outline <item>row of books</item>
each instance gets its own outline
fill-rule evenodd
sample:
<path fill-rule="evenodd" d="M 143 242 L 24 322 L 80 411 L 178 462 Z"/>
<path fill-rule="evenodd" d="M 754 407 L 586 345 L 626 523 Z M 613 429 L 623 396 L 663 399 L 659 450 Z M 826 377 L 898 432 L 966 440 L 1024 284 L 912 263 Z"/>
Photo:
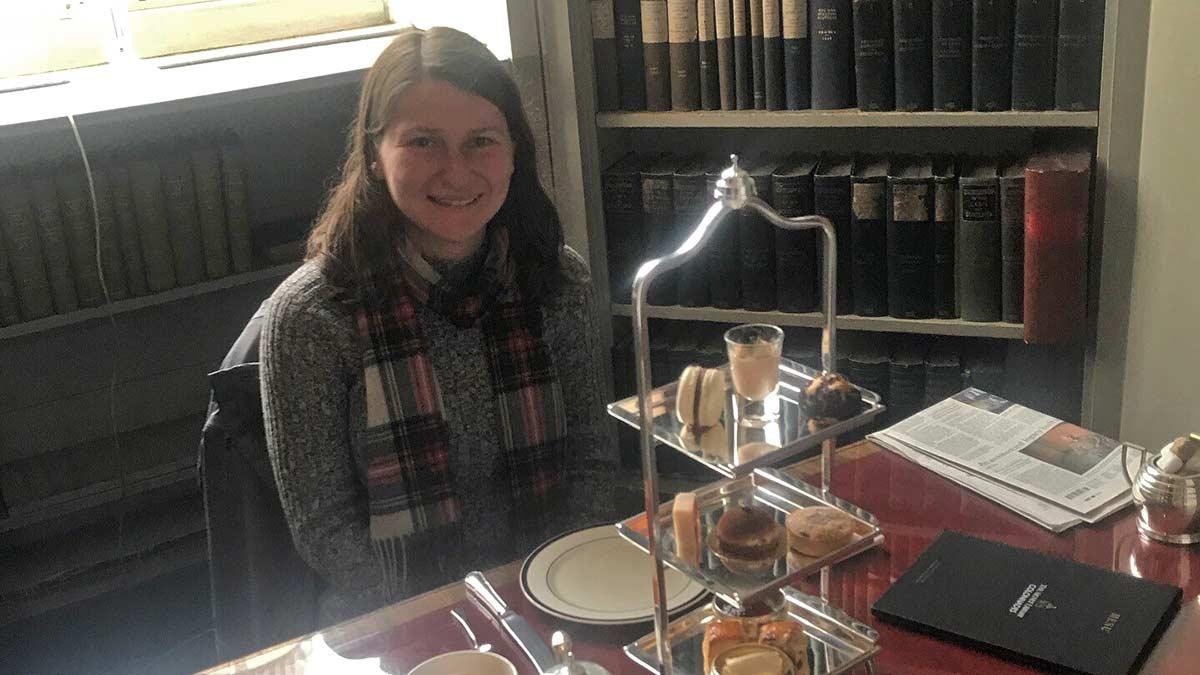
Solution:
<path fill-rule="evenodd" d="M 1086 241 L 1090 183 L 1090 154 L 1084 151 L 1047 151 L 1027 159 L 983 157 L 863 156 L 762 155 L 746 163 L 759 196 L 786 217 L 820 214 L 834 222 L 838 245 L 837 304 L 839 313 L 912 319 L 961 318 L 968 321 L 1024 323 L 1027 342 L 1071 343 L 1082 328 L 1085 307 Z M 821 246 L 816 230 L 796 232 L 777 229 L 755 212 L 741 211 L 727 218 L 698 258 L 656 279 L 649 292 L 649 304 L 803 313 L 820 310 Z M 669 253 L 690 233 L 712 201 L 712 191 L 726 161 L 704 157 L 630 153 L 603 171 L 602 180 L 611 291 L 616 302 L 629 302 L 633 274 L 642 261 Z"/>
<path fill-rule="evenodd" d="M 34 167 L 0 179 L 0 327 L 105 304 L 101 273 L 112 301 L 157 292 L 251 270 L 252 259 L 244 151 L 236 136 L 223 137 L 150 148 L 119 157 L 107 157 L 91 165 L 97 212 L 94 216 L 88 180 L 81 163 Z"/>
<path fill-rule="evenodd" d="M 843 109 L 920 111 L 1087 110 L 1098 109 L 1105 2 L 1099 0 L 592 0 L 592 26 L 599 110 L 720 110 Z"/>

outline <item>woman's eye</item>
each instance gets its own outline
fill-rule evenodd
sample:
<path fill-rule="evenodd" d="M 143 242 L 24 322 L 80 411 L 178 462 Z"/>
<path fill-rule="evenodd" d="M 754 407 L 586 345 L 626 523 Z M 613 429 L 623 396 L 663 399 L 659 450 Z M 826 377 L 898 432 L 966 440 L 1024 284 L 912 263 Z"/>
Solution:
<path fill-rule="evenodd" d="M 481 136 L 474 139 L 474 145 L 477 147 L 486 147 L 498 144 L 497 140 L 491 137 L 485 136 Z"/>
<path fill-rule="evenodd" d="M 430 137 L 416 137 L 409 140 L 406 144 L 412 147 L 423 148 L 429 148 L 435 146 L 435 140 Z"/>

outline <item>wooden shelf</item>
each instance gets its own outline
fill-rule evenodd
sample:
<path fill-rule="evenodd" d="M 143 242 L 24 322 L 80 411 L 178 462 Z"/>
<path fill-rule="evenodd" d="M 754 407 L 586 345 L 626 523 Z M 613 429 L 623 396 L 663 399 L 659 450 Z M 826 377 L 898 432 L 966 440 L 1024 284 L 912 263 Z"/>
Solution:
<path fill-rule="evenodd" d="M 121 314 L 249 284 L 265 280 L 285 277 L 300 266 L 300 262 L 292 262 L 240 274 L 236 274 L 213 280 L 176 288 L 157 293 L 116 301 L 108 305 L 55 315 L 0 328 L 0 341 L 55 329 L 88 321 L 105 318 L 112 314 Z"/>
<path fill-rule="evenodd" d="M 1008 127 L 1031 128 L 1045 127 L 1098 128 L 1099 116 L 1097 111 L 1075 112 L 1053 111 L 1035 112 L 866 112 L 855 109 L 839 110 L 646 112 L 596 113 L 596 125 L 601 128 L 804 128 L 817 127 L 872 128 L 963 127 L 967 128 Z"/>
<path fill-rule="evenodd" d="M 865 317 L 854 315 L 837 316 L 836 325 L 839 329 L 863 331 L 996 338 L 1018 340 L 1024 337 L 1023 324 L 996 322 L 985 323 L 964 321 L 957 319 L 902 319 L 890 317 Z M 746 323 L 769 323 L 782 326 L 821 327 L 824 322 L 820 313 L 793 313 L 774 311 L 755 311 L 735 309 L 720 309 L 708 307 L 649 306 L 649 318 L 714 322 L 735 324 Z M 632 306 L 613 303 L 611 312 L 616 316 L 632 317 Z"/>

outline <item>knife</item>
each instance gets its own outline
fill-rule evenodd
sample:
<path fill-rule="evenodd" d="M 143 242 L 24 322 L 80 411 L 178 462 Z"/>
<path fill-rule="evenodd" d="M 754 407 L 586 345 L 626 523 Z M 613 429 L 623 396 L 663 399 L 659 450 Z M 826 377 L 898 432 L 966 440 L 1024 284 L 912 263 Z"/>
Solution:
<path fill-rule="evenodd" d="M 559 670 L 560 664 L 546 643 L 524 618 L 511 609 L 499 595 L 481 572 L 473 571 L 466 576 L 464 581 L 468 594 L 488 613 L 499 622 L 503 629 L 530 660 L 540 673 L 550 673 Z"/>

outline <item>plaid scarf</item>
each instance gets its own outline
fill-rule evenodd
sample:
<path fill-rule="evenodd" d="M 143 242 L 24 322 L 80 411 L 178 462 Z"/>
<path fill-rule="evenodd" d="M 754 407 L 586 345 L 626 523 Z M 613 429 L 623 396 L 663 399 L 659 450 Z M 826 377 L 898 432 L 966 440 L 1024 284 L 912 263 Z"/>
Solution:
<path fill-rule="evenodd" d="M 563 481 L 563 442 L 566 424 L 561 387 L 544 337 L 540 304 L 524 300 L 514 281 L 514 262 L 509 254 L 506 230 L 495 228 L 481 271 L 456 289 L 407 244 L 402 248 L 400 271 L 388 278 L 366 279 L 356 317 L 358 332 L 364 344 L 363 360 L 367 423 L 365 428 L 370 535 L 383 564 L 387 592 L 394 594 L 400 587 L 397 543 L 402 557 L 404 536 L 456 523 L 461 515 L 457 481 L 451 469 L 449 435 L 439 384 L 416 314 L 418 303 L 434 310 L 460 328 L 480 326 L 491 382 L 504 470 L 514 502 L 533 507 L 522 511 L 533 517 L 544 510 L 544 503 Z"/>

